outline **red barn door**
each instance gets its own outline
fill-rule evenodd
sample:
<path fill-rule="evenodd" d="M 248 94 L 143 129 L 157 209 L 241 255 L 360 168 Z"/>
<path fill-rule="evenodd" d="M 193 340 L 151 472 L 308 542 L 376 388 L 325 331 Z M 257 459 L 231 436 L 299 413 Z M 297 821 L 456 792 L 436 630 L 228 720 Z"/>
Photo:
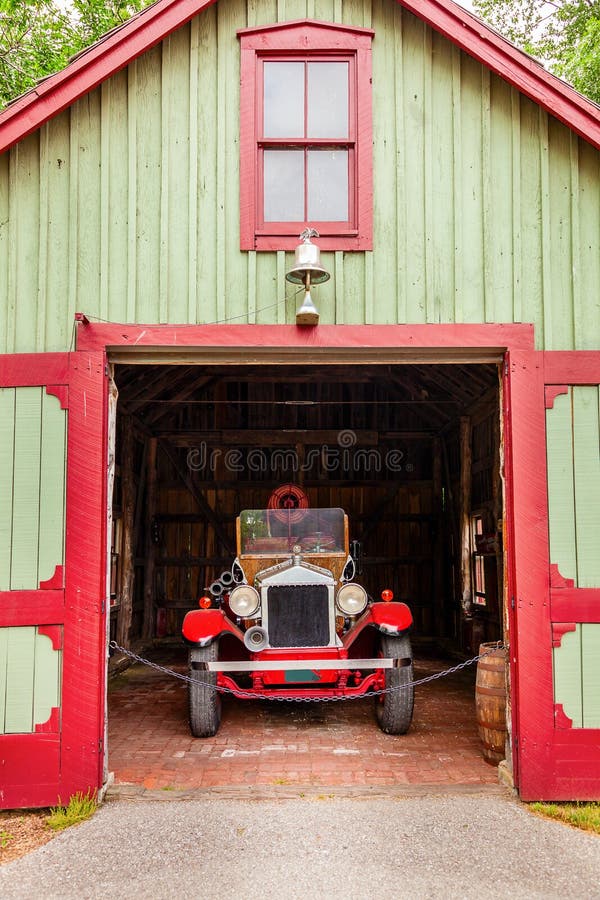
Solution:
<path fill-rule="evenodd" d="M 102 783 L 104 708 L 106 509 L 106 382 L 104 353 L 7 355 L 0 360 L 0 808 L 44 806 L 67 800 L 75 792 L 98 788 Z"/>
<path fill-rule="evenodd" d="M 600 799 L 600 566 L 600 353 L 514 352 L 509 355 L 505 395 L 507 432 L 509 523 L 512 568 L 510 650 L 516 775 L 522 799 Z"/>

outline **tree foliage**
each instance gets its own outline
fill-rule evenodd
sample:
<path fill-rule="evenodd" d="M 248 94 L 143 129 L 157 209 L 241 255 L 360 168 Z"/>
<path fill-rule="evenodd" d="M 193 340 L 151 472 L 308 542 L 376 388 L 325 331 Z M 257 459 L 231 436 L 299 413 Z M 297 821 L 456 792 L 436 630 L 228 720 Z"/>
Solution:
<path fill-rule="evenodd" d="M 495 0 L 473 0 L 475 12 L 486 20 L 501 33 L 522 48 L 545 63 L 551 71 L 564 78 L 596 102 L 600 102 L 600 0 Z"/>
<path fill-rule="evenodd" d="M 106 32 L 121 24 L 146 4 L 144 0 L 0 0 L 0 107 L 4 105 L 34 85 L 38 80 L 63 68 L 72 56 L 93 43 Z"/>
<path fill-rule="evenodd" d="M 64 67 L 70 58 L 145 6 L 148 0 L 0 0 L 0 107 L 31 87 L 40 79 Z M 477 0 L 473 0 L 475 11 L 506 37 L 547 64 L 552 71 L 571 82 L 576 88 L 600 103 L 600 0 Z"/>

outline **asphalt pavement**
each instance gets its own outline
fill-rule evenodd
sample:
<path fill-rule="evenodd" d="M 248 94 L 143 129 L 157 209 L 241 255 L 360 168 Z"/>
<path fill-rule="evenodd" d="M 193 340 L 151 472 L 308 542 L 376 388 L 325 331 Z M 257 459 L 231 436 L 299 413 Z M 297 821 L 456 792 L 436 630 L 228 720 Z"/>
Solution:
<path fill-rule="evenodd" d="M 89 821 L 68 830 L 24 858 L 0 868 L 0 898 L 18 898 L 209 898 L 213 900 L 308 900 L 314 898 L 354 900 L 382 900 L 404 898 L 491 898 L 600 898 L 600 837 L 537 817 L 507 793 L 493 796 L 473 795 L 347 797 L 313 793 L 292 799 L 243 799 L 215 798 L 163 801 L 109 799 Z"/>

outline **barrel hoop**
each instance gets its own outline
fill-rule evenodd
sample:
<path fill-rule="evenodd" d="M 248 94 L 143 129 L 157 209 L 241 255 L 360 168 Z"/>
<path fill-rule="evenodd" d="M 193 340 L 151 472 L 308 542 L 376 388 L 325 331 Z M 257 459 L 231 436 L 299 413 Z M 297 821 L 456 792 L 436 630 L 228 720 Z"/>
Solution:
<path fill-rule="evenodd" d="M 506 733 L 506 726 L 496 723 L 491 723 L 487 721 L 477 718 L 477 723 L 478 725 L 491 731 Z"/>
<path fill-rule="evenodd" d="M 476 687 L 476 696 L 480 695 L 498 697 L 506 697 L 506 692 L 504 687 L 500 688 L 488 687 L 482 686 L 478 684 Z"/>
<path fill-rule="evenodd" d="M 478 669 L 483 669 L 489 671 L 503 671 L 505 668 L 505 659 L 497 659 L 488 661 L 484 660 L 479 660 L 478 665 Z"/>

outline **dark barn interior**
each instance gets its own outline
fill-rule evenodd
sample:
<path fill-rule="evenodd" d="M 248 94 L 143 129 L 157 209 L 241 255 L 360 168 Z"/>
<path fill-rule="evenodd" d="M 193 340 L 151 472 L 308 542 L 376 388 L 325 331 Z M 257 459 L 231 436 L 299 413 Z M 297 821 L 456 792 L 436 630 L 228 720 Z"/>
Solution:
<path fill-rule="evenodd" d="M 180 635 L 183 618 L 235 558 L 235 519 L 243 509 L 265 509 L 272 493 L 283 485 L 297 485 L 307 494 L 311 507 L 342 507 L 349 517 L 349 538 L 361 547 L 359 580 L 376 600 L 385 588 L 410 606 L 415 622 L 411 634 L 417 679 L 434 674 L 476 654 L 480 643 L 503 636 L 503 579 L 500 382 L 497 364 L 464 363 L 386 365 L 143 365 L 115 364 L 109 436 L 115 447 L 112 535 L 111 638 L 181 673 L 187 672 L 187 650 Z M 297 784 L 304 790 L 333 786 L 453 784 L 492 785 L 497 771 L 485 763 L 476 717 L 474 666 L 417 688 L 414 719 L 407 734 L 395 738 L 377 729 L 371 698 L 352 703 L 299 703 L 250 702 L 223 696 L 223 724 L 215 737 L 198 740 L 189 733 L 186 684 L 137 663 L 109 682 L 109 761 L 117 782 L 150 788 L 193 790 L 224 786 Z M 111 669 L 121 671 L 122 655 L 115 654 Z"/>
<path fill-rule="evenodd" d="M 183 616 L 235 557 L 235 519 L 242 509 L 265 508 L 271 493 L 285 483 L 301 485 L 313 507 L 342 507 L 349 516 L 350 540 L 361 544 L 361 582 L 375 598 L 386 587 L 411 607 L 415 621 L 413 640 L 415 647 L 430 645 L 467 655 L 475 653 L 480 642 L 502 637 L 502 506 L 499 374 L 495 364 L 358 365 L 354 366 L 218 365 L 116 365 L 113 376 L 118 389 L 111 590 L 111 634 L 122 646 L 180 635 Z"/>

